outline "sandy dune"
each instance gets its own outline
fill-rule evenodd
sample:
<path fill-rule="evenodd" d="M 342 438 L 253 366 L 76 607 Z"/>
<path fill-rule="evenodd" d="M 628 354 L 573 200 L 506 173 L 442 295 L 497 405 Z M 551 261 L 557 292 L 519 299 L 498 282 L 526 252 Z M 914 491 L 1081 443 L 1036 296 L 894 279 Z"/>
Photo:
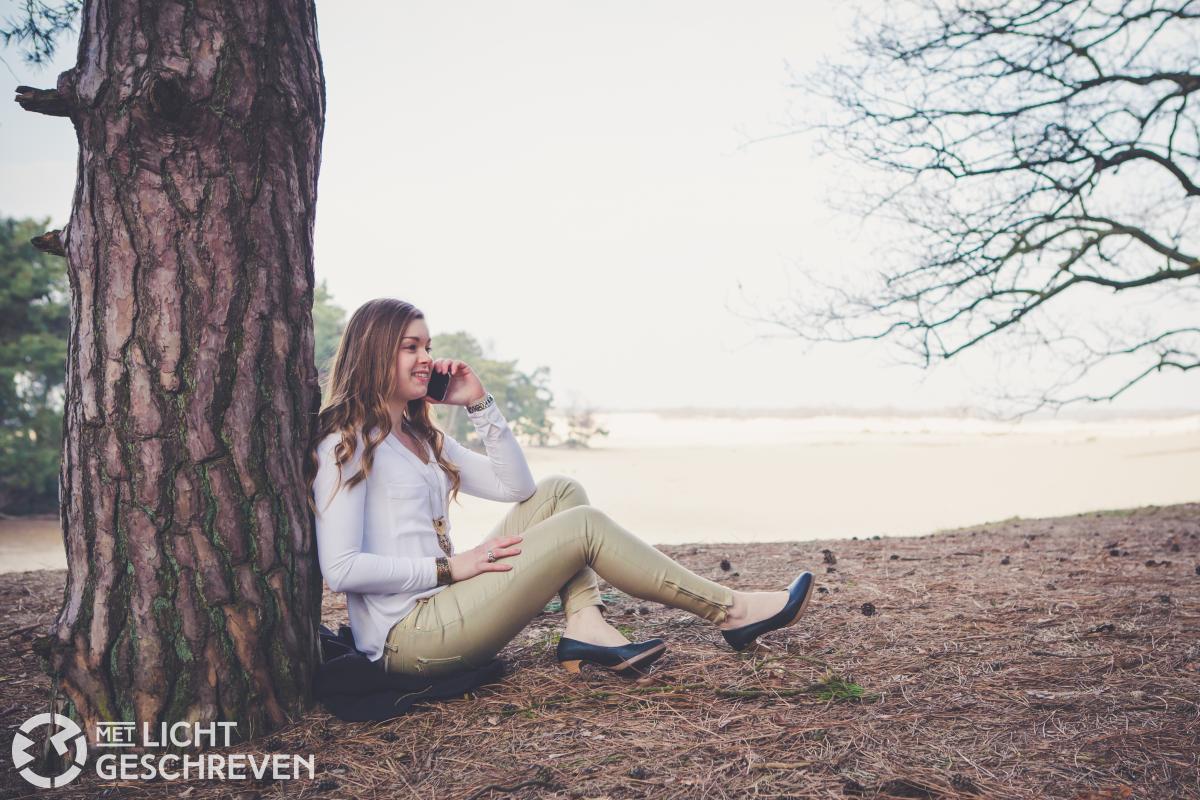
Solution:
<path fill-rule="evenodd" d="M 525 448 L 535 477 L 562 473 L 580 479 L 593 503 L 652 544 L 785 541 L 877 535 L 912 535 L 1013 517 L 1044 517 L 1095 510 L 1178 503 L 1200 500 L 1200 417 L 1082 423 L 1062 421 L 1011 426 L 973 420 L 857 418 L 760 418 L 670 417 L 647 413 L 620 413 L 602 418 L 612 434 L 595 440 L 593 449 Z M 65 568 L 61 538 L 54 520 L 19 520 L 0 523 L 0 571 Z M 510 506 L 464 495 L 451 508 L 452 535 L 459 550 L 480 542 Z"/>

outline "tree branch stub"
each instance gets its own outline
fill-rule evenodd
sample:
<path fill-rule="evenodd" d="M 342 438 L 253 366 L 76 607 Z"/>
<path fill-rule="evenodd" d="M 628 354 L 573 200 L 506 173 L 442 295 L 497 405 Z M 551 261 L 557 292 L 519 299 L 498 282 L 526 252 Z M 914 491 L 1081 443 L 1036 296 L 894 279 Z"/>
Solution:
<path fill-rule="evenodd" d="M 17 86 L 15 100 L 24 110 L 51 116 L 69 117 L 71 109 L 66 100 L 57 89 L 39 89 L 27 86 Z"/>
<path fill-rule="evenodd" d="M 59 229 L 55 229 L 47 232 L 30 240 L 33 246 L 39 251 L 58 256 L 65 257 L 66 253 L 63 241 L 63 230 Z"/>

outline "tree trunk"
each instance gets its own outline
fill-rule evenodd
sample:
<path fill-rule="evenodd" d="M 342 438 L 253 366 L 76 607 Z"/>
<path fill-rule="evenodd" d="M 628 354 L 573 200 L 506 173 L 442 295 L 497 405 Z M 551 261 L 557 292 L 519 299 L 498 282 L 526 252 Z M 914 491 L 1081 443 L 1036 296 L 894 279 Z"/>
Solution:
<path fill-rule="evenodd" d="M 77 130 L 80 152 L 73 211 L 62 237 L 68 262 L 72 303 L 60 500 L 69 571 L 64 603 L 47 647 L 51 668 L 90 741 L 97 721 L 126 720 L 141 723 L 235 721 L 240 741 L 284 724 L 310 705 L 322 586 L 301 463 L 319 398 L 313 355 L 313 226 L 324 111 L 324 87 L 312 0 L 164 3 L 94 0 L 84 6 L 77 67 L 59 77 L 57 92 Z"/>

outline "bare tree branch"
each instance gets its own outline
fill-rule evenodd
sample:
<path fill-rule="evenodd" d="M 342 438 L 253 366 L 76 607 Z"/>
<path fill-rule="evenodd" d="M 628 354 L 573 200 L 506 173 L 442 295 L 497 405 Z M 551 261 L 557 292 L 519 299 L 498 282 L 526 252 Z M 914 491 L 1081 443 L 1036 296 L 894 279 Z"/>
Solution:
<path fill-rule="evenodd" d="M 800 123 L 795 132 L 816 132 L 827 149 L 879 170 L 881 185 L 861 198 L 870 211 L 885 207 L 922 236 L 923 250 L 888 264 L 871 287 L 855 290 L 826 285 L 788 301 L 762 318 L 807 341 L 893 340 L 925 367 L 986 343 L 1037 332 L 1041 326 L 1063 323 L 1068 330 L 1086 328 L 1089 290 L 1140 298 L 1147 292 L 1200 287 L 1200 238 L 1193 220 L 1200 194 L 1200 118 L 1192 95 L 1200 91 L 1200 0 L 1023 0 L 959 3 L 915 0 L 887 5 L 856 42 L 853 56 L 800 77 L 796 85 L 835 109 L 828 119 Z M 1025 410 L 1113 398 L 1152 373 L 1193 369 L 1200 354 L 1195 330 L 1164 325 L 1161 336 L 1132 337 L 1121 346 L 1074 347 L 1063 374 L 1071 379 L 1031 398 Z M 1141 361 L 1114 391 L 1074 391 L 1098 363 L 1118 357 Z M 1051 356 L 1063 353 L 1064 340 L 1033 336 L 1024 343 Z"/>

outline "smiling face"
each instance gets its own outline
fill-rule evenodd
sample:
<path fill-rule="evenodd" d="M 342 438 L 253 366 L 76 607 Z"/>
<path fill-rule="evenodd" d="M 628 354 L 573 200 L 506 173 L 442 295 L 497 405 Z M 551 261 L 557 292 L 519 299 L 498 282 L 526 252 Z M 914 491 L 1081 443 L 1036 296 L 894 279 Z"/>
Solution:
<path fill-rule="evenodd" d="M 402 402 L 406 402 L 424 397 L 427 392 L 433 358 L 429 331 L 424 319 L 418 318 L 411 321 L 404 331 L 397 358 L 396 384 L 393 397 Z"/>

